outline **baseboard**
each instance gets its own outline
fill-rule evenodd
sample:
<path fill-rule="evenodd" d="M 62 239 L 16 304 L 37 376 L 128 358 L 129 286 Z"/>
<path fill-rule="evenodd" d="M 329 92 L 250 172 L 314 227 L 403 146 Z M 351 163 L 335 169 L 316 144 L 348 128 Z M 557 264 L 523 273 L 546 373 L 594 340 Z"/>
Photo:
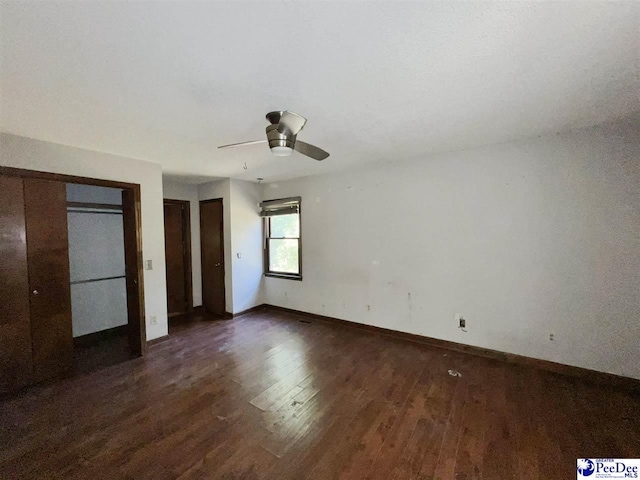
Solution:
<path fill-rule="evenodd" d="M 128 324 L 119 326 L 104 330 L 72 338 L 74 347 L 86 347 L 94 345 L 111 338 L 115 337 L 128 335 Z"/>
<path fill-rule="evenodd" d="M 194 307 L 191 313 L 201 315 L 205 315 L 212 316 L 218 319 L 231 319 L 233 318 L 233 314 L 229 312 L 225 312 L 224 314 L 220 315 L 214 314 L 206 311 L 206 310 L 203 305 L 199 305 L 199 306 Z"/>
<path fill-rule="evenodd" d="M 435 347 L 501 361 L 530 367 L 563 375 L 579 378 L 602 385 L 628 390 L 640 395 L 640 380 L 578 367 L 567 365 L 545 360 L 474 346 L 388 329 L 306 312 L 278 306 L 263 304 L 262 308 L 285 312 L 350 328 L 355 328 L 377 334 L 388 336 Z"/>
<path fill-rule="evenodd" d="M 255 306 L 237 313 L 226 312 L 222 315 L 216 318 L 228 319 L 232 319 L 264 308 L 265 304 L 261 304 L 256 306 Z M 203 306 L 198 306 L 193 308 L 193 313 L 199 314 L 203 314 L 214 315 L 207 312 L 206 311 Z"/>
<path fill-rule="evenodd" d="M 265 304 L 262 304 L 255 306 L 237 313 L 231 314 L 228 315 L 232 315 L 232 318 L 236 318 L 247 314 L 253 312 L 261 310 L 263 310 L 267 307 L 269 307 L 270 306 Z"/>
<path fill-rule="evenodd" d="M 165 335 L 160 337 L 147 341 L 147 346 L 151 346 L 169 340 L 170 336 L 169 335 Z"/>

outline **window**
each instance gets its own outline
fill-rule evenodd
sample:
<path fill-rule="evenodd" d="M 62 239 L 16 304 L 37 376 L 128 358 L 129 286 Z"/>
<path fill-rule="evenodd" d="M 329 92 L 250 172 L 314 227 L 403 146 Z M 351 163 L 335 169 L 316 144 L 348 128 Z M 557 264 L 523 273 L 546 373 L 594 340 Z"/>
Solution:
<path fill-rule="evenodd" d="M 302 280 L 301 265 L 300 209 L 300 197 L 266 201 L 261 203 L 262 215 L 265 220 L 265 275 L 298 280 Z"/>

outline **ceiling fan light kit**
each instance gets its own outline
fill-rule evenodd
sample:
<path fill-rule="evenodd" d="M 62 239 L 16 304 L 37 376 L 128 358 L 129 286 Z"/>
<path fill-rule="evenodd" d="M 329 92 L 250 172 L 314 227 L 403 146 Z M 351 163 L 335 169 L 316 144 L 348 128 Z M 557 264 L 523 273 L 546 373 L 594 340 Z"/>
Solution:
<path fill-rule="evenodd" d="M 290 156 L 294 150 L 290 147 L 286 146 L 270 146 L 271 152 L 276 156 Z"/>
<path fill-rule="evenodd" d="M 232 148 L 262 143 L 268 143 L 272 153 L 277 156 L 289 156 L 294 150 L 316 160 L 323 160 L 329 156 L 329 153 L 317 147 L 298 140 L 297 136 L 308 120 L 300 115 L 289 111 L 274 111 L 268 113 L 265 118 L 271 123 L 266 129 L 267 140 L 252 141 L 220 146 L 219 149 Z"/>

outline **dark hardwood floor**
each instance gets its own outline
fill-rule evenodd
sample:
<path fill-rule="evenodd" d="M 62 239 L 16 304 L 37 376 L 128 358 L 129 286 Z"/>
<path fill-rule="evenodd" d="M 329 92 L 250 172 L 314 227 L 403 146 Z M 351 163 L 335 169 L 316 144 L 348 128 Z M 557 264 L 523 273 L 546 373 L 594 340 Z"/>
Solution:
<path fill-rule="evenodd" d="M 0 403 L 0 477 L 15 479 L 384 479 L 576 479 L 576 457 L 640 457 L 640 397 L 573 378 L 418 344 L 300 317 L 295 314 L 266 310 L 225 321 L 199 314 L 172 322 L 170 339 L 151 346 L 146 356 L 30 390 Z M 449 376 L 448 369 L 460 371 L 461 377 Z"/>
<path fill-rule="evenodd" d="M 126 330 L 124 332 L 109 336 L 87 344 L 74 344 L 74 361 L 73 370 L 75 374 L 86 374 L 102 368 L 129 360 L 132 356 L 131 349 Z"/>

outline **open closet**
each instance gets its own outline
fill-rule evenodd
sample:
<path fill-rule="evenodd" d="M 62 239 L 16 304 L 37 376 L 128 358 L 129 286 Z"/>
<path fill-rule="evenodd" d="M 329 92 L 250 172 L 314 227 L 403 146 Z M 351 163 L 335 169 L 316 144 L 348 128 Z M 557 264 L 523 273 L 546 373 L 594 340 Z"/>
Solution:
<path fill-rule="evenodd" d="M 128 184 L 7 168 L 1 167 L 0 172 L 0 286 L 0 374 L 0 394 L 14 391 L 28 385 L 69 374 L 82 369 L 81 361 L 90 357 L 86 354 L 78 356 L 78 347 L 88 347 L 87 339 L 102 339 L 106 331 L 116 334 L 127 357 L 143 355 L 145 347 L 141 246 L 140 237 L 139 186 Z"/>
<path fill-rule="evenodd" d="M 122 189 L 71 183 L 66 183 L 71 299 L 71 309 L 74 350 L 74 371 L 85 371 L 125 360 L 132 355 L 127 337 L 128 325 L 124 231 L 122 201 Z"/>

